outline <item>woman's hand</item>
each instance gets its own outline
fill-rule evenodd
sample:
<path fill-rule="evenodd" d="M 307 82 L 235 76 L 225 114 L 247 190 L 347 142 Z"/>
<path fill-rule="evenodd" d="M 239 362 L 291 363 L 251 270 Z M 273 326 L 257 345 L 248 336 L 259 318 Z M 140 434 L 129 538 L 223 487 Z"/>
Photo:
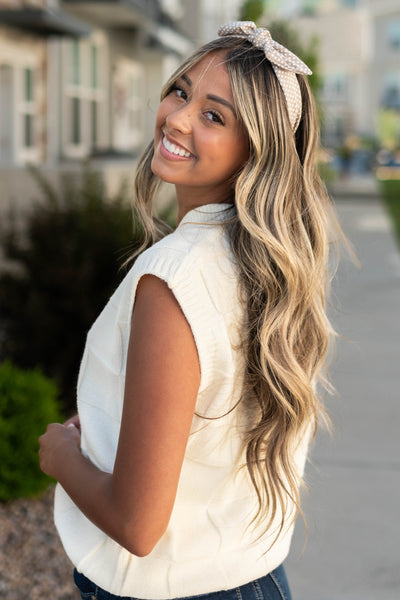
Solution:
<path fill-rule="evenodd" d="M 64 422 L 64 426 L 68 426 L 72 424 L 73 425 L 80 431 L 81 429 L 79 415 L 77 414 L 75 415 Z"/>
<path fill-rule="evenodd" d="M 59 423 L 53 423 L 47 426 L 46 433 L 39 438 L 39 443 L 40 447 L 39 451 L 40 467 L 45 473 L 57 479 L 61 466 L 65 465 L 71 452 L 80 452 L 80 430 L 79 417 L 76 416 L 69 420 L 63 425 Z"/>
<path fill-rule="evenodd" d="M 123 411 L 118 446 L 112 473 L 103 471 L 80 451 L 79 419 L 75 416 L 64 424 L 51 424 L 40 440 L 40 465 L 45 472 L 56 478 L 74 503 L 95 525 L 130 552 L 138 556 L 147 556 L 166 530 L 174 504 L 200 383 L 200 364 L 196 345 L 191 328 L 178 302 L 166 283 L 152 275 L 144 275 L 138 284 L 132 317 L 127 362 Z"/>

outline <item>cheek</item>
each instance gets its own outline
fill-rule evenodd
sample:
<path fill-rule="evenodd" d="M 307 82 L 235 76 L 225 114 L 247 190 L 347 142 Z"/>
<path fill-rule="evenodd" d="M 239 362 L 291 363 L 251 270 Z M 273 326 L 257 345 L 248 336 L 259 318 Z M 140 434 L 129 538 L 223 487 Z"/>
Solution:
<path fill-rule="evenodd" d="M 235 136 L 231 146 L 232 150 L 232 162 L 236 163 L 236 170 L 240 168 L 248 160 L 249 156 L 249 144 L 248 139 L 246 135 Z"/>
<path fill-rule="evenodd" d="M 232 136 L 227 139 L 224 139 L 222 143 L 216 144 L 214 156 L 219 158 L 221 166 L 225 172 L 226 172 L 230 175 L 242 167 L 248 157 L 247 145 L 243 143 L 243 139 L 236 136 Z"/>
<path fill-rule="evenodd" d="M 165 121 L 167 114 L 168 111 L 167 102 L 165 98 L 160 104 L 158 108 L 156 113 L 155 126 L 156 132 L 165 122 Z"/>

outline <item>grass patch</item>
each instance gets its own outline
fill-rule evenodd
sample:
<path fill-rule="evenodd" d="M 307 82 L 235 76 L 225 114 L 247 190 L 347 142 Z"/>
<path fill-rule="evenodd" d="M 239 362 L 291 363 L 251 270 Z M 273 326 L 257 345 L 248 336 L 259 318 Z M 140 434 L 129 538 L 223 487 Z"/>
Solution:
<path fill-rule="evenodd" d="M 400 179 L 392 180 L 381 180 L 380 182 L 384 200 L 389 214 L 393 222 L 397 238 L 398 245 L 400 246 Z"/>

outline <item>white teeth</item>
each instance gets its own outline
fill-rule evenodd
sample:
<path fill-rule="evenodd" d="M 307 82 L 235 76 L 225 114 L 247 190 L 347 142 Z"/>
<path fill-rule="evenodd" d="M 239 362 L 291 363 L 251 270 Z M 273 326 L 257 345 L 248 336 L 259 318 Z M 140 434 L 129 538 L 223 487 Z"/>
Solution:
<path fill-rule="evenodd" d="M 165 136 L 164 135 L 162 142 L 165 148 L 170 152 L 176 155 L 178 155 L 184 157 L 189 157 L 192 155 L 191 154 L 178 146 L 175 146 L 175 144 L 169 142 Z"/>

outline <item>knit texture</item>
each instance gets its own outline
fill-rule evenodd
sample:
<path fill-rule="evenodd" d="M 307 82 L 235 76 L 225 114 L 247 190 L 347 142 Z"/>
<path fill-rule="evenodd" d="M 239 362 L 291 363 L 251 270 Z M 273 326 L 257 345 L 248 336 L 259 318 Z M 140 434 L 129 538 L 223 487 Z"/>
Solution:
<path fill-rule="evenodd" d="M 89 521 L 74 504 L 59 484 L 56 489 L 55 506 L 55 522 L 65 549 L 73 564 L 99 586 L 116 595 L 155 600 L 176 598 L 234 588 L 266 574 L 281 564 L 288 553 L 293 526 L 286 527 L 272 548 L 268 550 L 276 534 L 274 527 L 260 539 L 256 539 L 260 532 L 248 526 L 257 507 L 256 495 L 247 473 L 243 452 L 243 432 L 246 425 L 246 416 L 239 402 L 243 378 L 243 358 L 239 345 L 244 310 L 239 299 L 238 276 L 223 221 L 236 210 L 227 204 L 211 204 L 188 212 L 175 231 L 141 254 L 89 331 L 79 374 L 77 394 L 82 433 L 82 451 L 99 469 L 112 473 L 116 452 L 123 405 L 125 373 L 131 317 L 138 280 L 145 274 L 155 275 L 167 283 L 180 305 L 191 328 L 199 355 L 201 378 L 196 407 L 181 473 L 176 499 L 167 530 L 149 556 L 139 558 L 129 553 Z M 303 471 L 307 446 L 307 435 L 295 450 L 299 474 Z M 288 505 L 287 518 L 293 514 L 293 506 Z M 277 514 L 276 526 L 281 521 Z"/>

